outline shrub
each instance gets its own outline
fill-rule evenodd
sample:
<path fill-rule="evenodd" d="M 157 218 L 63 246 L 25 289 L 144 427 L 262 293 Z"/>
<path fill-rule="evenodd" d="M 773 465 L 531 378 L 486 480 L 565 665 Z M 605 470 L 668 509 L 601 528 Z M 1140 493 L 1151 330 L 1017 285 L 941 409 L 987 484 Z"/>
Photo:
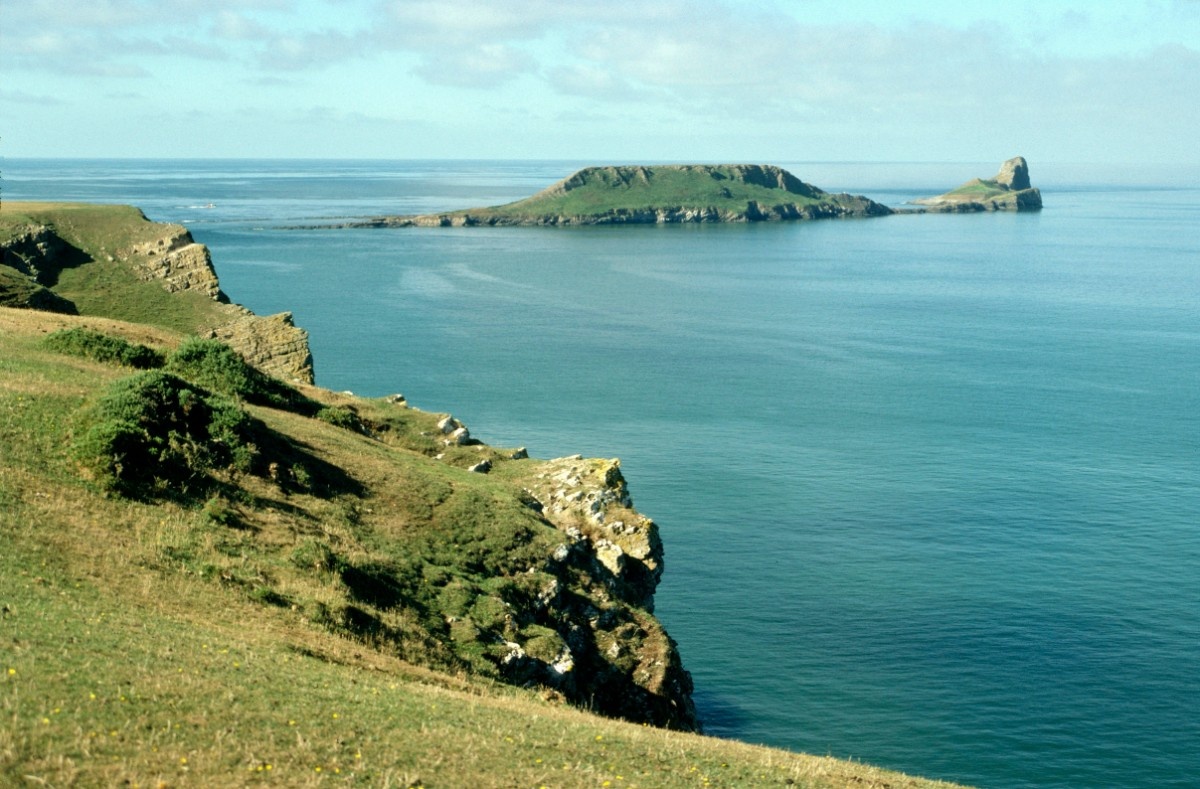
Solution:
<path fill-rule="evenodd" d="M 366 432 L 365 426 L 356 412 L 350 408 L 338 406 L 322 407 L 316 414 L 316 418 L 334 426 L 361 433 Z"/>
<path fill-rule="evenodd" d="M 83 417 L 84 427 L 74 445 L 75 456 L 92 470 L 98 481 L 108 489 L 126 496 L 141 497 L 158 495 L 188 497 L 207 487 L 209 471 L 222 468 L 249 472 L 257 454 L 253 439 L 262 429 L 232 401 L 214 395 L 164 371 L 149 371 L 116 381 Z"/>
<path fill-rule="evenodd" d="M 82 327 L 57 331 L 44 339 L 44 346 L 59 353 L 89 358 L 102 363 L 118 364 L 139 369 L 150 369 L 162 367 L 164 363 L 163 355 L 158 351 L 143 345 L 131 343 L 123 339 Z"/>
<path fill-rule="evenodd" d="M 291 387 L 269 376 L 250 365 L 236 351 L 218 340 L 192 337 L 186 340 L 166 359 L 166 369 L 212 391 L 251 403 L 293 411 L 311 416 L 319 410 L 320 406 Z"/>

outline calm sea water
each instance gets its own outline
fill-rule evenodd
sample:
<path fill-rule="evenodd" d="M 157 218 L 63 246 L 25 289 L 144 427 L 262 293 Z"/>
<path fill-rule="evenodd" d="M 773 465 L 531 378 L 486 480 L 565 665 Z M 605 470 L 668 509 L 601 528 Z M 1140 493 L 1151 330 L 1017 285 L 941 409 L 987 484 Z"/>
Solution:
<path fill-rule="evenodd" d="M 286 231 L 280 226 L 341 217 L 495 204 L 524 196 L 574 171 L 579 162 L 3 161 L 3 197 L 137 203 L 152 219 L 187 223 L 212 252 L 225 292 L 261 314 L 290 309 L 311 334 L 319 384 L 371 396 L 403 391 L 418 407 L 452 412 L 489 444 L 525 446 L 542 458 L 573 453 L 621 457 L 636 505 L 662 525 L 668 563 L 656 610 L 680 644 L 708 733 L 874 763 L 913 773 L 993 787 L 1183 787 L 1200 785 L 1200 183 L 1199 173 L 1031 165 L 1047 207 L 1038 215 L 921 216 L 754 226 Z M 891 205 L 993 172 L 996 164 L 780 164 L 825 189 L 860 192 Z"/>

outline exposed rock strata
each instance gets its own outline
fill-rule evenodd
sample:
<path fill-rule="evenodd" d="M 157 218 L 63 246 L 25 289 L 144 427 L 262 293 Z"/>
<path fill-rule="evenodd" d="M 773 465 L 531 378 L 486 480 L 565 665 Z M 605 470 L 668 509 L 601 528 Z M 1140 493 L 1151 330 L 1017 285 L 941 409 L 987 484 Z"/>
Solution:
<path fill-rule="evenodd" d="M 528 460 L 526 451 L 500 452 L 471 439 L 470 443 L 491 456 L 465 467 L 470 473 L 495 473 L 506 460 L 528 461 L 515 477 L 526 488 L 519 502 L 561 534 L 561 541 L 547 552 L 542 563 L 517 572 L 518 580 L 502 598 L 477 599 L 466 615 L 448 620 L 449 636 L 458 649 L 471 644 L 481 646 L 507 681 L 522 685 L 539 684 L 555 689 L 571 701 L 607 715 L 684 730 L 700 728 L 691 696 L 693 687 L 676 645 L 653 614 L 655 591 L 663 571 L 663 545 L 655 522 L 634 510 L 618 461 L 571 456 L 545 461 Z M 451 415 L 439 415 L 432 436 L 448 447 L 460 445 L 451 436 L 470 436 L 465 424 Z M 504 617 L 473 613 L 490 608 L 503 607 Z M 511 466 L 502 475 L 514 479 Z"/>
<path fill-rule="evenodd" d="M 132 262 L 140 277 L 146 281 L 158 281 L 169 292 L 192 291 L 201 293 L 217 301 L 228 302 L 228 298 L 221 292 L 208 249 L 203 245 L 197 243 L 183 226 L 165 223 L 160 225 L 166 231 L 165 235 L 155 240 L 134 245 L 124 251 L 123 258 Z"/>
<path fill-rule="evenodd" d="M 292 313 L 286 312 L 268 316 L 258 316 L 246 311 L 242 316 L 216 327 L 210 332 L 210 336 L 217 338 L 234 348 L 252 365 L 269 374 L 286 381 L 310 384 L 314 381 L 313 360 L 308 341 L 308 332 L 294 325 Z"/>
<path fill-rule="evenodd" d="M 0 246 L 0 306 L 34 309 L 75 315 L 78 311 L 73 303 L 53 292 L 50 288 L 55 283 L 62 268 L 75 264 L 84 255 L 81 251 L 69 245 L 46 227 L 38 226 L 24 229 Z"/>

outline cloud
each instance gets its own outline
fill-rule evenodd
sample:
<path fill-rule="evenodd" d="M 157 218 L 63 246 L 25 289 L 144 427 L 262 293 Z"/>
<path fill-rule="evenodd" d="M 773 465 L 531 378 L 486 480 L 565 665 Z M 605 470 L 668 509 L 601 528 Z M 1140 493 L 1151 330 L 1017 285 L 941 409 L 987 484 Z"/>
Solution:
<path fill-rule="evenodd" d="M 348 119 L 388 112 L 404 96 L 403 105 L 468 138 L 471 123 L 483 128 L 498 117 L 497 106 L 525 119 L 616 118 L 605 134 L 636 137 L 642 129 L 704 129 L 714 137 L 787 139 L 821 128 L 824 140 L 878 132 L 912 139 L 999 134 L 1066 138 L 1085 118 L 1098 135 L 1108 130 L 1135 145 L 1157 145 L 1200 113 L 1185 97 L 1200 94 L 1197 32 L 1200 28 L 1200 3 L 1163 0 L 1145 6 L 1082 4 L 1049 8 L 1020 0 L 1015 11 L 961 4 L 945 14 L 836 0 L 689 3 L 684 0 L 611 0 L 603 4 L 530 0 L 2 0 L 5 9 L 0 68 L 9 82 L 49 95 L 58 81 L 64 96 L 92 89 L 81 76 L 110 80 L 101 91 L 136 90 L 152 101 L 169 86 L 218 103 L 222 91 L 248 86 L 286 88 L 255 95 L 277 115 L 305 90 L 320 90 Z"/>
<path fill-rule="evenodd" d="M 447 52 L 435 53 L 427 56 L 413 72 L 432 85 L 477 88 L 493 87 L 537 70 L 537 61 L 531 56 L 515 47 L 498 44 L 485 44 Z"/>
<path fill-rule="evenodd" d="M 60 99 L 51 95 L 29 93 L 24 91 L 5 89 L 0 89 L 0 102 L 30 105 L 45 106 L 60 106 L 66 103 Z"/>
<path fill-rule="evenodd" d="M 326 30 L 320 32 L 297 35 L 279 35 L 264 41 L 255 57 L 257 63 L 269 70 L 284 71 L 297 71 L 357 59 L 370 52 L 362 35 L 344 33 L 337 31 Z"/>

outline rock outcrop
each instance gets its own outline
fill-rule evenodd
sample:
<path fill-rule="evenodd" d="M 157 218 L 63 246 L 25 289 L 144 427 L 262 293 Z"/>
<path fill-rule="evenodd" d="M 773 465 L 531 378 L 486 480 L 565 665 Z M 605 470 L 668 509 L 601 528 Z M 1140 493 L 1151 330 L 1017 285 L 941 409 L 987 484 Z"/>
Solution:
<path fill-rule="evenodd" d="M 663 547 L 656 523 L 634 511 L 618 460 L 583 459 L 580 455 L 547 461 L 537 476 L 537 484 L 529 491 L 543 506 L 543 514 L 575 541 L 582 544 L 625 590 L 624 597 L 653 612 L 653 595 L 662 574 Z"/>
<path fill-rule="evenodd" d="M 242 316 L 211 329 L 210 336 L 220 340 L 235 349 L 252 365 L 274 377 L 291 382 L 310 384 L 314 381 L 313 359 L 309 345 L 307 331 L 294 325 L 292 313 L 288 312 L 262 317 L 246 311 Z"/>
<path fill-rule="evenodd" d="M 75 315 L 78 311 L 73 303 L 50 290 L 63 269 L 75 265 L 87 258 L 82 251 L 68 244 L 45 226 L 26 227 L 0 246 L 0 306 L 34 309 Z"/>
<path fill-rule="evenodd" d="M 548 542 L 541 560 L 517 571 L 505 594 L 497 598 L 482 592 L 461 614 L 447 619 L 451 644 L 461 654 L 483 651 L 501 678 L 518 685 L 543 685 L 562 693 L 568 700 L 607 715 L 683 730 L 700 728 L 691 696 L 693 687 L 676 645 L 653 614 L 655 591 L 663 572 L 663 546 L 656 523 L 634 509 L 619 461 L 571 456 L 544 461 L 528 459 L 526 450 L 498 451 L 469 438 L 467 427 L 452 415 L 442 414 L 424 435 L 436 440 L 446 449 L 434 457 L 451 463 L 458 446 L 475 451 L 457 456 L 460 467 L 477 474 L 496 474 L 522 488 L 519 505 L 560 534 Z"/>
<path fill-rule="evenodd" d="M 618 460 L 586 459 L 578 455 L 541 462 L 532 477 L 528 503 L 565 536 L 543 569 L 554 577 L 541 596 L 548 617 L 543 621 L 563 637 L 563 649 L 532 663 L 528 654 L 513 658 L 536 672 L 538 681 L 551 685 L 577 701 L 585 701 L 607 714 L 684 730 L 700 728 L 691 697 L 693 686 L 675 644 L 653 614 L 653 595 L 663 571 L 663 546 L 656 523 L 634 510 Z"/>
<path fill-rule="evenodd" d="M 1027 161 L 1019 155 L 1003 163 L 998 174 L 992 179 L 974 179 L 951 191 L 935 197 L 917 199 L 912 202 L 922 207 L 922 211 L 942 213 L 960 213 L 990 211 L 1034 211 L 1042 209 L 1042 198 L 1039 190 L 1031 186 Z"/>
<path fill-rule="evenodd" d="M 1028 166 L 1024 157 L 1017 156 L 1004 162 L 999 173 L 993 180 L 998 184 L 1012 190 L 1018 191 L 1032 188 L 1029 176 Z"/>
<path fill-rule="evenodd" d="M 164 235 L 151 241 L 135 244 L 123 251 L 122 259 L 131 261 L 140 278 L 146 281 L 157 281 L 169 292 L 191 291 L 201 293 L 217 301 L 224 303 L 230 301 L 221 290 L 207 247 L 195 242 L 190 233 L 183 226 L 163 223 Z"/>

